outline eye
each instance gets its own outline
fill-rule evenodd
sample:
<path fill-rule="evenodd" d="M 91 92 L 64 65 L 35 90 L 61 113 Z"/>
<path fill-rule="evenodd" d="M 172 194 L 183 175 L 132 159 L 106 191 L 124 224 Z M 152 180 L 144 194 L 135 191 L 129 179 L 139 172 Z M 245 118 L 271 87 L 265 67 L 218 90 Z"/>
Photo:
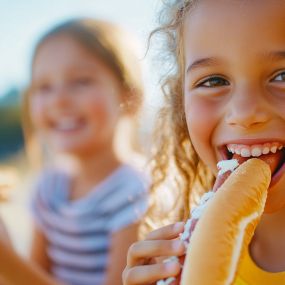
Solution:
<path fill-rule="evenodd" d="M 89 77 L 80 77 L 78 78 L 77 78 L 72 81 L 72 85 L 74 85 L 76 87 L 83 87 L 91 85 L 93 83 L 93 79 Z"/>
<path fill-rule="evenodd" d="M 52 86 L 50 84 L 46 83 L 44 83 L 36 85 L 33 89 L 34 89 L 34 93 L 40 95 L 45 95 L 49 93 L 50 93 L 51 89 L 52 91 Z"/>
<path fill-rule="evenodd" d="M 282 72 L 275 76 L 271 81 L 280 82 L 284 82 L 285 80 L 285 71 L 282 71 Z"/>
<path fill-rule="evenodd" d="M 199 82 L 198 81 L 197 87 L 215 88 L 216 87 L 227 86 L 231 84 L 225 79 L 219 76 L 211 76 Z"/>

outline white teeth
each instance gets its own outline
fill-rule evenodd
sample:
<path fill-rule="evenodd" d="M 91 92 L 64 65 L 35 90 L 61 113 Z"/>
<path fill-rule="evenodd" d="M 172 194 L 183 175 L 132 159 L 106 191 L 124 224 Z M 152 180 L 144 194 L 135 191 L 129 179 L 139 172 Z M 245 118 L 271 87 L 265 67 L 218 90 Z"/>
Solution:
<path fill-rule="evenodd" d="M 257 157 L 261 156 L 262 152 L 262 150 L 261 149 L 256 147 L 257 148 L 253 148 L 251 152 L 251 153 L 253 157 Z"/>
<path fill-rule="evenodd" d="M 250 150 L 245 148 L 242 148 L 241 151 L 241 156 L 244 157 L 250 157 L 251 155 Z"/>
<path fill-rule="evenodd" d="M 276 153 L 277 149 L 277 146 L 272 146 L 274 147 L 270 147 L 272 148 L 270 149 L 272 153 Z"/>
<path fill-rule="evenodd" d="M 56 126 L 58 130 L 66 131 L 75 129 L 76 128 L 80 125 L 79 124 L 78 120 L 76 120 L 72 118 L 67 118 L 69 119 L 64 119 L 57 123 L 57 126 Z"/>
<path fill-rule="evenodd" d="M 249 146 L 249 145 L 229 144 L 227 147 L 229 152 L 231 153 L 240 155 L 240 156 L 248 158 L 249 157 L 257 157 L 271 153 L 275 154 L 278 150 L 282 150 L 284 146 L 279 143 L 275 142 L 271 143 L 266 143 L 262 145 L 260 144 L 253 145 Z"/>

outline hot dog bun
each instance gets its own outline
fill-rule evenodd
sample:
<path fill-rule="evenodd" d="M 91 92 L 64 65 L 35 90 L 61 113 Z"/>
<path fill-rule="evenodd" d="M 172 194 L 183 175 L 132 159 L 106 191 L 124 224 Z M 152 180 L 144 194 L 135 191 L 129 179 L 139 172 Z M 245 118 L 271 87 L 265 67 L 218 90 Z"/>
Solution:
<path fill-rule="evenodd" d="M 241 258 L 244 254 L 249 244 L 254 232 L 256 226 L 264 209 L 267 193 L 271 178 L 271 172 L 269 166 L 261 160 L 257 159 L 250 159 L 237 168 L 229 177 L 217 192 L 206 208 L 192 236 L 190 244 L 188 247 L 181 279 L 181 285 L 229 285 L 233 283 Z"/>

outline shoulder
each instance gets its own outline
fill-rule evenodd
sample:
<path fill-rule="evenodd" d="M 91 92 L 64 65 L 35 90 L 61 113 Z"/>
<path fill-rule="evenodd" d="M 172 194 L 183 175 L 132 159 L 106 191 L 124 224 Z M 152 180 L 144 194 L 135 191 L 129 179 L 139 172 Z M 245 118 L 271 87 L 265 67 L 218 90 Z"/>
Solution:
<path fill-rule="evenodd" d="M 51 216 L 54 217 L 58 215 L 61 205 L 65 202 L 68 195 L 69 185 L 69 179 L 66 173 L 65 173 L 59 169 L 53 168 L 46 168 L 38 174 L 34 184 L 32 196 L 30 202 L 30 207 L 31 213 L 36 224 L 41 230 L 45 232 L 47 228 L 47 224 L 50 223 Z"/>
<path fill-rule="evenodd" d="M 104 199 L 101 199 L 102 203 L 101 205 L 104 210 L 112 213 L 116 212 L 118 213 L 124 209 L 132 204 L 136 204 L 138 201 L 142 202 L 146 198 L 148 190 L 148 180 L 144 174 L 135 168 L 127 164 L 123 164 L 118 168 L 101 184 L 99 188 L 104 189 L 101 193 Z M 100 195 L 100 190 L 99 192 L 97 188 L 97 196 Z"/>
<path fill-rule="evenodd" d="M 59 169 L 55 168 L 45 168 L 39 173 L 37 175 L 34 182 L 33 187 L 33 199 L 36 200 L 40 200 L 47 203 L 52 199 L 56 199 L 57 197 L 62 191 L 66 186 L 68 182 L 68 175 L 63 171 Z"/>
<path fill-rule="evenodd" d="M 129 188 L 132 189 L 136 189 L 136 191 L 146 192 L 148 188 L 149 183 L 149 179 L 145 173 L 140 170 L 139 169 L 127 164 L 123 164 L 118 171 L 122 181 L 122 186 L 134 186 Z"/>
<path fill-rule="evenodd" d="M 146 210 L 148 202 L 148 180 L 146 176 L 141 172 L 135 168 L 129 165 L 123 165 L 117 173 L 118 180 L 116 185 L 118 186 L 112 194 L 112 201 L 108 202 L 112 204 L 109 213 L 109 226 L 111 231 L 114 232 L 121 230 L 126 227 L 139 221 L 144 214 Z"/>
<path fill-rule="evenodd" d="M 143 203 L 148 195 L 149 184 L 149 180 L 145 174 L 141 171 L 134 167 L 126 164 L 123 164 L 117 171 L 114 177 L 113 181 L 116 186 L 113 193 L 114 196 L 119 204 L 119 201 L 123 202 L 125 200 L 125 204 L 127 205 L 139 203 Z"/>

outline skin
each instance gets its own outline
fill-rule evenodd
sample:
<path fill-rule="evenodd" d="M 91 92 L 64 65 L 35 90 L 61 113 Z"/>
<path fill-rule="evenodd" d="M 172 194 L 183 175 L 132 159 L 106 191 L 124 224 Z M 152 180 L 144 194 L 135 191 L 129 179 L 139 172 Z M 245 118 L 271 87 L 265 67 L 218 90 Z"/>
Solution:
<path fill-rule="evenodd" d="M 32 93 L 29 99 L 32 120 L 38 133 L 46 144 L 56 153 L 68 157 L 73 175 L 73 182 L 69 200 L 75 200 L 84 196 L 107 176 L 122 164 L 114 148 L 114 141 L 117 125 L 123 114 L 120 106 L 126 94 L 118 79 L 108 67 L 98 58 L 74 40 L 66 35 L 59 35 L 51 37 L 41 45 L 34 59 L 32 71 Z M 137 240 L 138 225 L 131 225 L 111 235 L 110 263 L 107 272 L 105 285 L 120 284 L 121 275 L 126 263 L 127 250 L 131 244 Z M 40 266 L 41 270 L 50 273 L 51 262 L 47 254 L 48 241 L 43 232 L 35 226 L 31 251 L 31 261 Z M 26 280 L 33 280 L 34 265 L 27 264 L 19 269 Z M 14 281 L 13 276 L 8 273 L 7 280 L 13 280 L 14 284 L 21 284 Z M 7 258 L 15 259 L 15 254 L 11 253 Z M 58 281 L 50 279 L 51 284 L 58 284 Z M 30 284 L 37 283 L 26 281 Z"/>
<path fill-rule="evenodd" d="M 177 275 L 180 272 L 181 268 L 179 263 L 175 261 L 164 263 L 155 262 L 157 258 L 167 256 L 182 256 L 185 252 L 185 248 L 183 243 L 179 240 L 177 240 L 179 234 L 183 232 L 184 224 L 181 222 L 171 225 L 169 225 L 149 233 L 144 241 L 140 241 L 133 244 L 128 251 L 127 264 L 123 273 L 123 284 L 125 285 L 129 284 L 154 285 L 157 280 L 163 279 L 168 277 Z"/>
<path fill-rule="evenodd" d="M 81 198 L 119 166 L 121 163 L 114 149 L 114 138 L 117 124 L 122 114 L 119 107 L 122 100 L 124 91 L 118 80 L 111 70 L 99 59 L 71 38 L 62 35 L 48 40 L 39 50 L 34 61 L 32 79 L 33 93 L 30 100 L 32 119 L 36 127 L 56 152 L 68 154 L 72 159 L 76 175 L 73 184 L 70 199 L 75 200 Z M 105 285 L 118 284 L 124 267 L 128 246 L 137 240 L 137 226 L 132 225 L 115 233 L 111 238 L 110 261 L 120 266 L 111 266 L 107 269 L 107 273 Z M 42 267 L 49 272 L 50 262 L 46 253 L 48 242 L 40 231 L 36 228 L 31 258 L 43 266 Z M 79 121 L 79 128 L 69 131 L 58 131 L 56 124 L 66 117 Z M 120 241 L 120 247 L 117 246 Z"/>
<path fill-rule="evenodd" d="M 196 151 L 206 164 L 210 166 L 214 173 L 216 163 L 222 158 L 218 147 L 229 142 L 250 144 L 256 144 L 261 141 L 276 141 L 285 142 L 285 77 L 285 56 L 269 56 L 269 53 L 274 53 L 285 50 L 285 41 L 284 34 L 285 24 L 281 10 L 285 8 L 284 1 L 247 1 L 246 8 L 238 1 L 227 1 L 221 0 L 215 3 L 204 0 L 187 19 L 185 25 L 185 57 L 186 65 L 185 88 L 185 110 L 189 133 Z M 256 263 L 265 270 L 276 272 L 285 270 L 284 224 L 285 212 L 285 177 L 284 172 L 280 180 L 269 189 L 266 209 L 270 209 L 271 214 L 264 215 L 257 229 L 255 237 L 251 245 L 252 255 Z M 201 64 L 192 67 L 199 60 Z M 207 20 L 211 16 L 211 24 Z M 194 40 L 200 35 L 199 41 Z M 241 22 L 240 15 L 244 15 Z M 216 77 L 209 80 L 209 76 Z"/>
<path fill-rule="evenodd" d="M 12 243 L 10 237 L 8 233 L 5 225 L 1 217 L 0 218 L 0 239 L 6 246 L 11 247 L 12 245 Z"/>
<path fill-rule="evenodd" d="M 267 54 L 285 50 L 285 40 L 283 33 L 285 26 L 282 14 L 279 9 L 283 9 L 285 4 L 280 1 L 263 2 L 253 1 L 247 2 L 246 7 L 242 5 L 240 1 L 218 1 L 218 6 L 206 0 L 187 18 L 185 25 L 185 61 L 186 65 L 185 86 L 185 110 L 189 133 L 194 146 L 201 159 L 216 173 L 216 162 L 222 159 L 219 147 L 231 142 L 242 143 L 249 145 L 256 144 L 261 141 L 267 142 L 278 141 L 285 143 L 285 117 L 284 113 L 285 101 L 285 82 L 282 77 L 285 73 L 285 57 L 279 58 L 272 58 Z M 267 204 L 275 212 L 285 204 L 285 175 L 277 184 L 270 188 Z M 211 16 L 211 24 L 205 19 Z M 212 23 L 216 23 L 214 32 Z M 199 41 L 194 40 L 200 35 Z M 240 15 L 244 15 L 241 22 Z M 209 80 L 210 75 L 215 77 Z M 225 13 L 222 18 L 220 13 Z M 228 25 L 223 24 L 230 21 Z M 263 32 L 258 33 L 259 29 Z M 238 11 L 237 15 L 234 11 Z"/>
<path fill-rule="evenodd" d="M 82 46 L 74 40 L 66 35 L 58 35 L 48 40 L 42 45 L 37 53 L 33 64 L 32 79 L 32 95 L 30 98 L 30 104 L 32 120 L 39 133 L 43 135 L 44 139 L 48 141 L 49 146 L 53 147 L 58 152 L 63 152 L 75 154 L 78 156 L 90 155 L 90 153 L 96 153 L 106 145 L 110 148 L 110 143 L 115 132 L 116 125 L 118 121 L 120 113 L 121 90 L 119 82 L 111 70 L 102 63 L 99 58 L 90 53 Z M 61 131 L 59 125 L 65 118 L 74 120 L 79 126 L 69 131 Z"/>
<path fill-rule="evenodd" d="M 284 1 L 253 0 L 249 1 L 209 0 L 201 0 L 186 18 L 184 28 L 184 35 L 185 81 L 184 90 L 185 96 L 184 105 L 189 135 L 198 154 L 205 163 L 216 173 L 216 163 L 222 159 L 219 147 L 230 142 L 251 145 L 263 141 L 276 141 L 285 142 L 285 41 L 284 32 L 285 28 L 284 13 L 285 5 Z M 269 213 L 263 215 L 250 246 L 250 253 L 255 263 L 266 271 L 273 272 L 285 271 L 285 248 L 284 244 L 285 232 L 285 177 L 284 172 L 278 182 L 269 189 L 266 207 Z M 175 268 L 171 273 L 161 264 L 149 265 L 148 257 L 168 256 L 172 244 L 168 236 L 175 237 L 173 226 L 169 226 L 165 235 L 165 228 L 156 230 L 154 235 L 160 240 L 166 240 L 164 244 L 152 240 L 152 233 L 146 239 L 131 247 L 128 254 L 128 264 L 124 273 L 124 285 L 141 284 L 153 284 L 154 280 L 160 280 L 163 275 L 174 276 Z M 284 52 L 272 57 L 268 53 Z"/>

